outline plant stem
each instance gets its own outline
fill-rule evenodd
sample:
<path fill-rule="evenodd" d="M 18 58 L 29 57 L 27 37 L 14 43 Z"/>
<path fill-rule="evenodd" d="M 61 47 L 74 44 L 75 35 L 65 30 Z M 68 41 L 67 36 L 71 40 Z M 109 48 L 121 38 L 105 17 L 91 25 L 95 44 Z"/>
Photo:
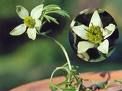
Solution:
<path fill-rule="evenodd" d="M 62 50 L 63 51 L 65 56 L 70 70 L 72 70 L 71 64 L 69 58 L 68 54 L 66 50 L 63 45 L 56 40 L 53 41 L 55 41 L 57 45 L 59 45 Z"/>
<path fill-rule="evenodd" d="M 50 84 L 52 81 L 52 79 L 55 73 L 59 70 L 63 70 L 67 72 L 68 74 L 69 72 L 66 68 L 62 67 L 57 67 L 52 73 L 50 80 Z"/>
<path fill-rule="evenodd" d="M 39 33 L 39 34 L 44 36 L 48 38 L 53 40 L 62 50 L 66 58 L 69 69 L 72 70 L 71 64 L 69 58 L 68 54 L 66 50 L 62 44 L 55 39 L 51 37 L 46 35 L 46 32 L 42 33 Z"/>

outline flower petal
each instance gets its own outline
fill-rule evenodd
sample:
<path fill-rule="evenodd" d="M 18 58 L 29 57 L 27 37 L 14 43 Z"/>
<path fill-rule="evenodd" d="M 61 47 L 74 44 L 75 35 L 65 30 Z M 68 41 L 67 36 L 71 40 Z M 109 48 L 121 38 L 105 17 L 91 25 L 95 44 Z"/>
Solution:
<path fill-rule="evenodd" d="M 29 38 L 33 40 L 37 39 L 36 38 L 36 29 L 34 28 L 28 28 L 27 33 Z"/>
<path fill-rule="evenodd" d="M 97 49 L 101 52 L 105 54 L 108 54 L 109 48 L 109 41 L 107 39 L 105 40 L 99 45 Z"/>
<path fill-rule="evenodd" d="M 91 25 L 102 27 L 102 23 L 101 19 L 97 10 L 95 10 L 91 18 L 91 20 L 89 26 L 93 26 Z"/>
<path fill-rule="evenodd" d="M 77 54 L 78 57 L 86 61 L 89 61 L 90 58 L 87 52 L 81 54 Z"/>
<path fill-rule="evenodd" d="M 88 27 L 84 25 L 78 25 L 80 26 L 76 26 L 72 27 L 73 32 L 83 39 L 87 39 L 86 40 L 88 39 L 86 35 L 87 31 L 86 31 Z"/>
<path fill-rule="evenodd" d="M 23 19 L 28 16 L 29 16 L 29 13 L 27 9 L 20 5 L 16 6 L 16 11 L 19 17 Z"/>
<path fill-rule="evenodd" d="M 10 33 L 10 35 L 17 36 L 23 34 L 26 30 L 26 26 L 24 24 L 20 24 L 20 25 L 14 28 Z"/>
<path fill-rule="evenodd" d="M 35 28 L 39 31 L 42 26 L 42 24 L 41 20 L 37 19 L 34 21 L 36 21 Z"/>
<path fill-rule="evenodd" d="M 78 48 L 77 52 L 79 53 L 83 53 L 87 51 L 89 49 L 94 47 L 95 45 L 87 41 L 82 41 L 78 43 Z"/>
<path fill-rule="evenodd" d="M 106 27 L 105 28 L 103 32 L 104 39 L 105 39 L 112 35 L 115 30 L 116 26 L 114 24 L 110 24 Z"/>
<path fill-rule="evenodd" d="M 75 20 L 72 20 L 71 25 L 70 23 L 71 28 L 74 27 L 74 26 L 76 22 Z"/>
<path fill-rule="evenodd" d="M 89 9 L 85 9 L 81 11 L 80 14 L 80 15 L 85 14 L 87 14 L 89 11 Z"/>
<path fill-rule="evenodd" d="M 41 15 L 43 10 L 43 4 L 39 5 L 32 9 L 31 14 L 31 15 L 34 19 L 38 19 Z"/>

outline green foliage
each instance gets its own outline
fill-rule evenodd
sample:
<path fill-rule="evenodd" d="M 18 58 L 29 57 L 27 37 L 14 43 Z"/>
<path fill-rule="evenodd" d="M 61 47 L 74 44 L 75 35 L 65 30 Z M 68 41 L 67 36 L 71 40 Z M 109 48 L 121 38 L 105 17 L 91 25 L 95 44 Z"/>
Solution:
<path fill-rule="evenodd" d="M 48 22 L 53 22 L 57 24 L 59 24 L 59 22 L 54 18 L 50 16 L 46 15 L 44 15 L 44 16 Z"/>
<path fill-rule="evenodd" d="M 52 5 L 54 4 L 45 6 L 43 10 L 46 11 L 50 11 L 61 10 L 61 8 L 57 5 Z"/>
<path fill-rule="evenodd" d="M 61 9 L 58 5 L 50 4 L 52 5 L 48 5 L 43 8 L 43 14 L 41 18 L 42 18 L 43 21 L 44 17 L 48 22 L 53 22 L 57 24 L 59 24 L 57 20 L 55 20 L 57 19 L 50 15 L 51 14 L 56 14 L 61 15 L 61 16 L 70 18 L 69 14 L 65 11 Z"/>
<path fill-rule="evenodd" d="M 65 17 L 69 17 L 67 18 L 71 17 L 67 14 L 67 12 L 63 10 L 53 10 L 55 11 L 50 11 L 46 12 L 46 14 L 55 13 L 61 15 Z"/>
<path fill-rule="evenodd" d="M 51 76 L 50 83 L 50 87 L 52 91 L 60 91 L 58 90 L 65 91 L 76 91 L 81 83 L 82 83 L 82 81 L 79 77 L 76 69 L 74 69 L 76 68 L 72 66 L 72 70 L 71 68 L 70 70 L 68 64 L 66 64 L 60 67 L 57 67 L 53 72 Z M 52 79 L 54 74 L 58 71 L 60 70 L 63 71 L 67 72 L 66 73 L 66 75 L 64 75 L 65 79 L 64 81 L 59 83 L 60 84 L 53 84 Z"/>

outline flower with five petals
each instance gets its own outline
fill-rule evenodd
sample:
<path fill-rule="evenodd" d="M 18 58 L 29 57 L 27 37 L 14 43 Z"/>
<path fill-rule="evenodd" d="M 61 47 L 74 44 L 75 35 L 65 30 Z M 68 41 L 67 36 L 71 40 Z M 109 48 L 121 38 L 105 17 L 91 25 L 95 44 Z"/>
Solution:
<path fill-rule="evenodd" d="M 37 30 L 41 30 L 40 29 L 42 25 L 41 19 L 40 21 L 39 19 L 42 14 L 43 8 L 43 4 L 39 5 L 32 9 L 31 14 L 30 12 L 30 16 L 28 10 L 22 6 L 20 5 L 19 4 L 16 8 L 16 11 L 18 15 L 22 20 L 23 18 L 23 24 L 21 24 L 14 28 L 10 33 L 10 35 L 17 36 L 23 34 L 25 32 L 27 32 L 28 37 L 33 40 L 37 39 L 36 38 Z"/>
<path fill-rule="evenodd" d="M 84 60 L 88 61 L 89 59 L 87 52 L 87 50 L 91 48 L 95 48 L 100 52 L 107 55 L 109 52 L 109 40 L 107 38 L 111 36 L 115 30 L 116 28 L 117 27 L 113 24 L 112 23 L 108 24 L 109 25 L 103 28 L 103 25 L 101 19 L 97 10 L 95 10 L 92 16 L 90 21 L 89 26 L 87 26 L 83 24 L 76 26 L 74 25 L 74 21 L 72 21 L 71 26 L 72 29 L 74 33 L 82 39 L 83 39 L 83 41 L 79 41 L 77 47 L 77 55 L 83 54 L 81 55 L 86 56 L 88 57 L 84 58 Z"/>

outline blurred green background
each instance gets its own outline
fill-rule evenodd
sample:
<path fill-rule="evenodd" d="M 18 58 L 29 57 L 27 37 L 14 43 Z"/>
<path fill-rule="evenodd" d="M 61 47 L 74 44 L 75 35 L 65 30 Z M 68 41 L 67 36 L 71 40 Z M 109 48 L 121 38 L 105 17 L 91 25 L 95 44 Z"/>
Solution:
<path fill-rule="evenodd" d="M 64 45 L 68 52 L 71 60 L 72 64 L 77 65 L 78 65 L 80 69 L 79 70 L 80 72 L 99 71 L 120 70 L 122 69 L 122 55 L 121 57 L 122 51 L 122 21 L 121 17 L 122 15 L 122 10 L 121 3 L 122 5 L 122 0 L 45 0 L 45 4 L 56 4 L 58 5 L 68 12 L 71 16 L 71 19 L 67 19 L 65 19 L 67 23 L 63 22 L 61 22 L 65 24 L 64 28 L 60 29 L 60 32 L 55 35 L 54 37 Z M 34 7 L 42 2 L 41 0 L 0 0 L 0 91 L 6 91 L 10 89 L 26 83 L 38 80 L 45 79 L 50 77 L 51 73 L 55 68 L 55 67 L 63 65 L 66 61 L 64 55 L 59 47 L 52 41 L 43 37 L 41 37 L 34 41 L 28 39 L 26 35 L 27 34 L 16 37 L 10 36 L 9 33 L 13 28 L 22 22 L 17 15 L 15 11 L 16 4 L 17 5 L 22 5 L 26 7 L 29 11 Z M 115 19 L 118 25 L 119 30 L 120 34 L 119 40 L 117 42 L 117 47 L 115 52 L 105 61 L 98 63 L 87 63 L 83 61 L 78 60 L 70 47 L 68 39 L 68 31 L 71 31 L 70 30 L 69 26 L 72 19 L 82 10 L 86 8 L 101 8 L 107 10 Z M 59 31 L 59 29 L 55 30 L 53 31 Z"/>

